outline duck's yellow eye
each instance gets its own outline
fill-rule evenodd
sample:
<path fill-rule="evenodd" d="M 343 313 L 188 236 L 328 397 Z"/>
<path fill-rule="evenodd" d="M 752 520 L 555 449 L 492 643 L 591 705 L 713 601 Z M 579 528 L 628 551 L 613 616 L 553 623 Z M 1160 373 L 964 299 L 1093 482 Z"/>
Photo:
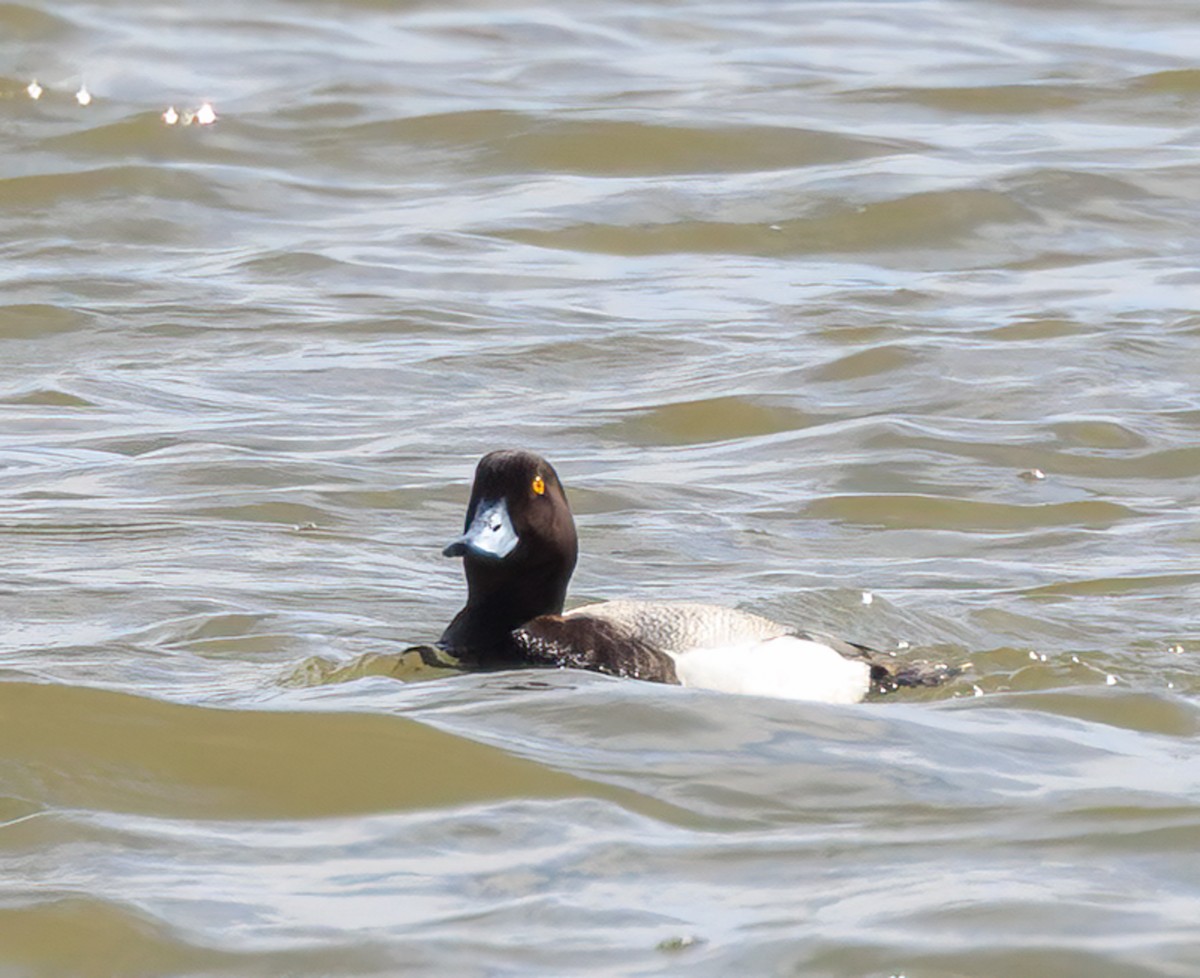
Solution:
<path fill-rule="evenodd" d="M 532 480 L 532 489 L 535 494 L 539 495 L 543 495 L 545 491 L 545 483 L 542 477 L 539 475 Z"/>

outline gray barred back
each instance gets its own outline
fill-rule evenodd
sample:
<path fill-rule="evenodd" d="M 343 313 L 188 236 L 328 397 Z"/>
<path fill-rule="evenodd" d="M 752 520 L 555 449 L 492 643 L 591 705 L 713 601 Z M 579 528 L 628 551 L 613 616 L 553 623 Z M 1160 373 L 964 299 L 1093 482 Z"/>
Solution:
<path fill-rule="evenodd" d="M 790 634 L 789 627 L 761 616 L 721 606 L 697 603 L 626 600 L 617 600 L 582 606 L 565 613 L 564 618 L 583 615 L 608 622 L 632 638 L 664 652 L 677 654 L 700 648 L 710 648 L 764 640 Z"/>

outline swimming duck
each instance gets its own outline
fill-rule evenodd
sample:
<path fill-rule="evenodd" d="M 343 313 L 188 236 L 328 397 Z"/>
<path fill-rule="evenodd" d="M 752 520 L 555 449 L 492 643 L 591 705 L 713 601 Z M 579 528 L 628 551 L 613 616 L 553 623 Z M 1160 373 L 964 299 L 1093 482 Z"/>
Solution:
<path fill-rule="evenodd" d="M 578 558 L 578 537 L 561 479 L 548 461 L 529 451 L 504 450 L 489 453 L 478 462 L 462 535 L 444 547 L 445 556 L 462 558 L 468 589 L 467 601 L 442 634 L 437 646 L 470 668 L 487 670 L 532 667 L 578 668 L 650 681 L 742 693 L 827 702 L 856 703 L 871 691 L 889 691 L 901 685 L 936 685 L 955 673 L 950 668 L 923 663 L 901 666 L 866 646 L 804 631 L 747 612 L 709 604 L 622 600 L 586 605 L 563 613 L 567 587 Z"/>

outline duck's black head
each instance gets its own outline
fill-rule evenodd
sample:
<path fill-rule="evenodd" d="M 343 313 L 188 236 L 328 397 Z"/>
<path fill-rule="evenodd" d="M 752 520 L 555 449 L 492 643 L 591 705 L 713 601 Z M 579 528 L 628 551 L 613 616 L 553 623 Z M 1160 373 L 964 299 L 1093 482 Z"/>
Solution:
<path fill-rule="evenodd" d="M 462 535 L 444 549 L 445 556 L 462 557 L 468 586 L 468 601 L 441 637 L 441 644 L 457 653 L 479 658 L 502 656 L 512 630 L 540 615 L 561 613 L 569 580 L 577 559 L 577 537 L 573 518 L 560 480 L 552 465 L 534 453 L 516 450 L 490 452 L 478 462 Z"/>

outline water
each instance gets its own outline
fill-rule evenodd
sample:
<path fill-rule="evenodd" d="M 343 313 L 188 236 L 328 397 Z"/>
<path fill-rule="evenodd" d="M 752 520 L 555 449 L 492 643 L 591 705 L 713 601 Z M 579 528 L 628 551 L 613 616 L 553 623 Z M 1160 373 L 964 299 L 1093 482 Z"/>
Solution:
<path fill-rule="evenodd" d="M 1200 775 L 1196 603 L 1200 590 L 1200 272 L 1199 13 L 1175 0 L 1051 5 L 997 2 L 382 4 L 371 1 L 188 5 L 64 2 L 0 5 L 0 617 L 0 976 L 123 975 L 987 975 L 1188 976 L 1200 974 Z M 438 553 L 459 526 L 475 459 L 505 445 L 547 454 L 566 480 L 582 536 L 572 602 L 623 596 L 713 600 L 965 667 L 955 683 L 850 707 L 770 702 L 558 672 L 449 677 L 412 672 L 398 653 L 439 633 L 462 599 L 460 569 Z M 208 101 L 215 124 L 183 123 Z"/>

